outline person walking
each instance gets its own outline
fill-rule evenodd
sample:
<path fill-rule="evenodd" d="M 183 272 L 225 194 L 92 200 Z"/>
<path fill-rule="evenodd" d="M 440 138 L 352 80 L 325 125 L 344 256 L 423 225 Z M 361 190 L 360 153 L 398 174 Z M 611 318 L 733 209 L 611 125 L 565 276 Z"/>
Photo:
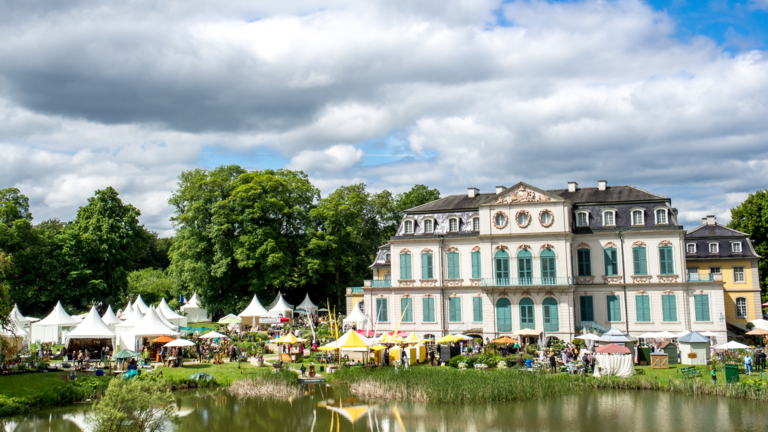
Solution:
<path fill-rule="evenodd" d="M 402 366 L 406 369 L 408 369 L 409 363 L 407 353 L 404 349 L 402 352 L 403 354 L 401 359 L 402 363 Z"/>
<path fill-rule="evenodd" d="M 710 371 L 712 381 L 712 385 L 717 386 L 717 380 L 715 367 L 712 367 Z"/>
<path fill-rule="evenodd" d="M 747 353 L 744 358 L 745 367 L 745 371 L 747 375 L 751 376 L 753 361 L 752 357 Z"/>

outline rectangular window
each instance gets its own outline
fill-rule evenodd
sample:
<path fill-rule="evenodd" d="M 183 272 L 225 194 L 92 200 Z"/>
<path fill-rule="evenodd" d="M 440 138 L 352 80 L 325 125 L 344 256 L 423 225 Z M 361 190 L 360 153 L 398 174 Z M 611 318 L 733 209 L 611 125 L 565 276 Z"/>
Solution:
<path fill-rule="evenodd" d="M 449 322 L 461 322 L 461 299 L 458 297 L 450 297 L 449 300 Z"/>
<path fill-rule="evenodd" d="M 733 267 L 734 281 L 734 282 L 738 283 L 742 283 L 745 282 L 745 267 Z"/>
<path fill-rule="evenodd" d="M 710 313 L 708 295 L 706 294 L 700 294 L 694 295 L 695 311 L 695 315 L 696 321 L 704 321 L 706 322 L 710 321 Z"/>
<path fill-rule="evenodd" d="M 608 211 L 604 213 L 604 225 L 607 226 L 614 226 L 615 224 L 615 213 L 612 211 Z"/>
<path fill-rule="evenodd" d="M 614 248 L 608 248 L 604 250 L 605 264 L 605 272 L 606 276 L 614 276 L 618 275 L 617 250 Z"/>
<path fill-rule="evenodd" d="M 458 220 L 454 218 L 449 220 L 449 229 L 451 232 L 455 232 L 458 231 Z"/>
<path fill-rule="evenodd" d="M 647 270 L 646 247 L 633 247 L 632 251 L 633 253 L 634 275 L 647 275 Z"/>
<path fill-rule="evenodd" d="M 593 296 L 580 296 L 580 312 L 581 321 L 594 321 L 593 302 Z"/>
<path fill-rule="evenodd" d="M 473 322 L 483 322 L 482 297 L 473 297 Z"/>
<path fill-rule="evenodd" d="M 660 275 L 667 275 L 674 274 L 673 255 L 672 251 L 672 247 L 667 246 L 663 246 L 659 248 L 660 264 Z"/>
<path fill-rule="evenodd" d="M 399 258 L 400 262 L 400 280 L 412 280 L 411 263 L 411 254 L 400 254 Z"/>
<path fill-rule="evenodd" d="M 425 233 L 432 233 L 433 231 L 433 221 L 429 219 L 425 220 L 424 221 L 424 229 Z"/>
<path fill-rule="evenodd" d="M 388 322 L 387 299 L 377 298 L 376 300 L 377 322 Z"/>
<path fill-rule="evenodd" d="M 636 302 L 637 322 L 651 322 L 650 309 L 650 303 L 648 295 L 636 295 Z"/>
<path fill-rule="evenodd" d="M 667 211 L 664 209 L 659 209 L 656 211 L 657 219 L 657 224 L 667 224 Z"/>
<path fill-rule="evenodd" d="M 433 266 L 433 253 L 422 253 L 421 257 L 422 263 L 421 275 L 422 279 L 434 279 Z"/>
<path fill-rule="evenodd" d="M 740 297 L 741 298 L 736 298 L 736 316 L 739 318 L 747 318 L 747 302 L 746 298 Z"/>
<path fill-rule="evenodd" d="M 721 274 L 721 267 L 710 267 L 710 273 L 715 274 Z"/>
<path fill-rule="evenodd" d="M 434 302 L 434 298 L 430 297 L 426 297 L 422 299 L 423 311 L 423 322 L 435 322 Z"/>
<path fill-rule="evenodd" d="M 413 322 L 413 307 L 411 298 L 401 298 L 401 315 L 404 313 L 402 320 L 404 322 Z"/>
<path fill-rule="evenodd" d="M 588 226 L 588 214 L 586 213 L 577 213 L 577 226 L 582 227 Z"/>
<path fill-rule="evenodd" d="M 578 271 L 578 276 L 591 276 L 591 251 L 588 249 L 580 249 L 577 251 Z"/>
<path fill-rule="evenodd" d="M 732 252 L 737 253 L 741 253 L 742 251 L 742 246 L 741 242 L 736 242 L 732 243 Z"/>
<path fill-rule="evenodd" d="M 613 322 L 617 322 L 621 321 L 621 304 L 619 296 L 615 295 L 607 295 L 607 301 L 608 321 Z"/>
<path fill-rule="evenodd" d="M 455 252 L 447 253 L 447 265 L 448 269 L 447 276 L 448 279 L 456 279 L 460 278 L 460 273 L 459 254 Z"/>
<path fill-rule="evenodd" d="M 695 254 L 696 252 L 696 244 L 694 243 L 690 243 L 686 245 L 686 250 L 688 254 Z"/>
<path fill-rule="evenodd" d="M 478 279 L 482 277 L 481 268 L 481 256 L 479 251 L 471 252 L 472 266 L 472 278 Z"/>
<path fill-rule="evenodd" d="M 413 232 L 413 221 L 405 221 L 404 224 L 404 230 L 405 234 L 412 234 Z"/>
<path fill-rule="evenodd" d="M 711 254 L 715 254 L 719 253 L 719 244 L 717 243 L 709 243 L 709 251 Z"/>
<path fill-rule="evenodd" d="M 677 322 L 676 295 L 662 295 L 662 301 L 663 321 L 668 322 Z"/>
<path fill-rule="evenodd" d="M 644 225 L 643 211 L 637 210 L 632 212 L 633 220 L 633 225 Z"/>
<path fill-rule="evenodd" d="M 473 218 L 473 231 L 479 231 L 480 229 L 480 219 L 478 218 Z"/>

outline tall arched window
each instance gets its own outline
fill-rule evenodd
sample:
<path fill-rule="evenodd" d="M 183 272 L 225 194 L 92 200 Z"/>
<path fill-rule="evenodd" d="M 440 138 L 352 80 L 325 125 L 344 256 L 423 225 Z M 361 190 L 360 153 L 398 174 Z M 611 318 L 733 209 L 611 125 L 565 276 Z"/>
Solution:
<path fill-rule="evenodd" d="M 521 329 L 535 329 L 534 304 L 533 299 L 527 298 L 523 298 L 520 302 L 520 313 Z"/>
<path fill-rule="evenodd" d="M 517 256 L 519 285 L 530 285 L 533 283 L 532 262 L 532 255 L 530 251 L 524 249 L 519 251 Z"/>
<path fill-rule="evenodd" d="M 550 249 L 544 249 L 541 253 L 541 269 L 542 285 L 552 285 L 557 283 L 556 278 L 557 278 L 556 269 L 556 261 L 555 252 Z"/>
<path fill-rule="evenodd" d="M 496 303 L 497 331 L 502 332 L 512 332 L 511 311 L 511 303 L 509 299 L 505 298 L 500 298 Z"/>
<path fill-rule="evenodd" d="M 496 285 L 509 285 L 509 279 L 510 275 L 509 270 L 509 255 L 506 251 L 500 250 L 495 253 L 495 267 Z"/>
<path fill-rule="evenodd" d="M 558 307 L 558 303 L 553 297 L 547 297 L 543 302 L 544 331 L 559 331 Z"/>

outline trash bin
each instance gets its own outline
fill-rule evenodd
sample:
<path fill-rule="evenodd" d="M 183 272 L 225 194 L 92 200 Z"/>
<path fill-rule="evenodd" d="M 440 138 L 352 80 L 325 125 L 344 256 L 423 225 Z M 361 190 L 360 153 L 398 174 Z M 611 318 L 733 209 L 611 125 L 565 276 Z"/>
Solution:
<path fill-rule="evenodd" d="M 739 369 L 738 365 L 726 364 L 725 367 L 726 378 L 726 382 L 730 384 L 739 382 Z"/>

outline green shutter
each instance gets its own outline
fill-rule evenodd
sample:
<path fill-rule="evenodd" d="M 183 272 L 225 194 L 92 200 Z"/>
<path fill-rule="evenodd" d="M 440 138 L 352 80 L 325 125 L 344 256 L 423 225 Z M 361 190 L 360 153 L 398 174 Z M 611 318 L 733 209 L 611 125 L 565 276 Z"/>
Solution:
<path fill-rule="evenodd" d="M 659 248 L 660 266 L 660 274 L 665 275 L 670 274 L 674 274 L 674 270 L 672 248 L 669 246 L 663 246 Z"/>
<path fill-rule="evenodd" d="M 497 327 L 497 331 L 502 332 L 512 332 L 511 307 L 511 303 L 507 298 L 502 298 L 497 301 L 496 306 Z"/>
<path fill-rule="evenodd" d="M 578 269 L 578 276 L 591 276 L 591 251 L 588 249 L 580 249 L 577 251 Z"/>
<path fill-rule="evenodd" d="M 481 268 L 481 259 L 480 252 L 476 251 L 471 253 L 472 263 L 472 278 L 478 279 L 482 277 Z"/>
<path fill-rule="evenodd" d="M 376 301 L 376 309 L 378 312 L 378 322 L 388 322 L 387 299 L 378 298 Z"/>
<path fill-rule="evenodd" d="M 607 298 L 608 321 L 612 322 L 616 322 L 621 321 L 621 308 L 620 304 L 619 297 L 615 295 L 608 295 Z"/>
<path fill-rule="evenodd" d="M 454 322 L 461 322 L 461 299 L 457 297 L 449 298 L 449 321 Z"/>
<path fill-rule="evenodd" d="M 483 320 L 482 302 L 482 298 L 480 297 L 473 297 L 473 322 L 482 322 Z"/>
<path fill-rule="evenodd" d="M 642 247 L 633 247 L 632 251 L 633 253 L 634 275 L 647 275 L 647 263 L 646 248 Z"/>
<path fill-rule="evenodd" d="M 608 276 L 614 276 L 618 274 L 617 257 L 617 252 L 615 248 L 608 248 L 604 250 L 605 266 L 605 274 Z"/>
<path fill-rule="evenodd" d="M 430 297 L 422 298 L 423 310 L 423 322 L 435 322 L 434 311 L 434 298 Z"/>
<path fill-rule="evenodd" d="M 549 297 L 543 301 L 544 325 L 544 331 L 559 331 L 558 302 L 553 298 Z"/>
<path fill-rule="evenodd" d="M 509 255 L 504 251 L 499 251 L 495 253 L 496 275 L 496 279 L 500 281 L 496 283 L 505 285 L 509 283 Z"/>
<path fill-rule="evenodd" d="M 581 321 L 594 321 L 593 304 L 593 296 L 580 296 L 580 313 Z"/>
<path fill-rule="evenodd" d="M 710 316 L 708 296 L 709 295 L 703 294 L 701 295 L 694 295 L 696 321 L 710 321 Z"/>
<path fill-rule="evenodd" d="M 650 311 L 650 304 L 648 295 L 637 295 L 636 298 L 636 302 L 637 322 L 651 322 Z"/>
<path fill-rule="evenodd" d="M 400 254 L 399 258 L 400 262 L 400 279 L 405 280 L 412 280 L 411 267 L 411 254 Z"/>
<path fill-rule="evenodd" d="M 535 327 L 534 305 L 532 300 L 529 298 L 523 298 L 520 302 L 520 311 L 521 329 L 534 329 Z"/>
<path fill-rule="evenodd" d="M 412 298 L 401 298 L 401 316 L 405 311 L 405 313 L 402 319 L 403 322 L 413 322 L 413 315 Z"/>
<path fill-rule="evenodd" d="M 421 273 L 422 279 L 434 279 L 433 270 L 433 255 L 430 253 L 422 253 L 421 256 L 421 268 L 422 266 Z"/>
<path fill-rule="evenodd" d="M 676 299 L 675 295 L 662 295 L 662 303 L 663 317 L 663 321 L 670 322 L 677 322 Z"/>
<path fill-rule="evenodd" d="M 459 263 L 459 254 L 455 252 L 452 252 L 447 254 L 448 275 L 448 279 L 456 279 L 460 278 Z"/>

